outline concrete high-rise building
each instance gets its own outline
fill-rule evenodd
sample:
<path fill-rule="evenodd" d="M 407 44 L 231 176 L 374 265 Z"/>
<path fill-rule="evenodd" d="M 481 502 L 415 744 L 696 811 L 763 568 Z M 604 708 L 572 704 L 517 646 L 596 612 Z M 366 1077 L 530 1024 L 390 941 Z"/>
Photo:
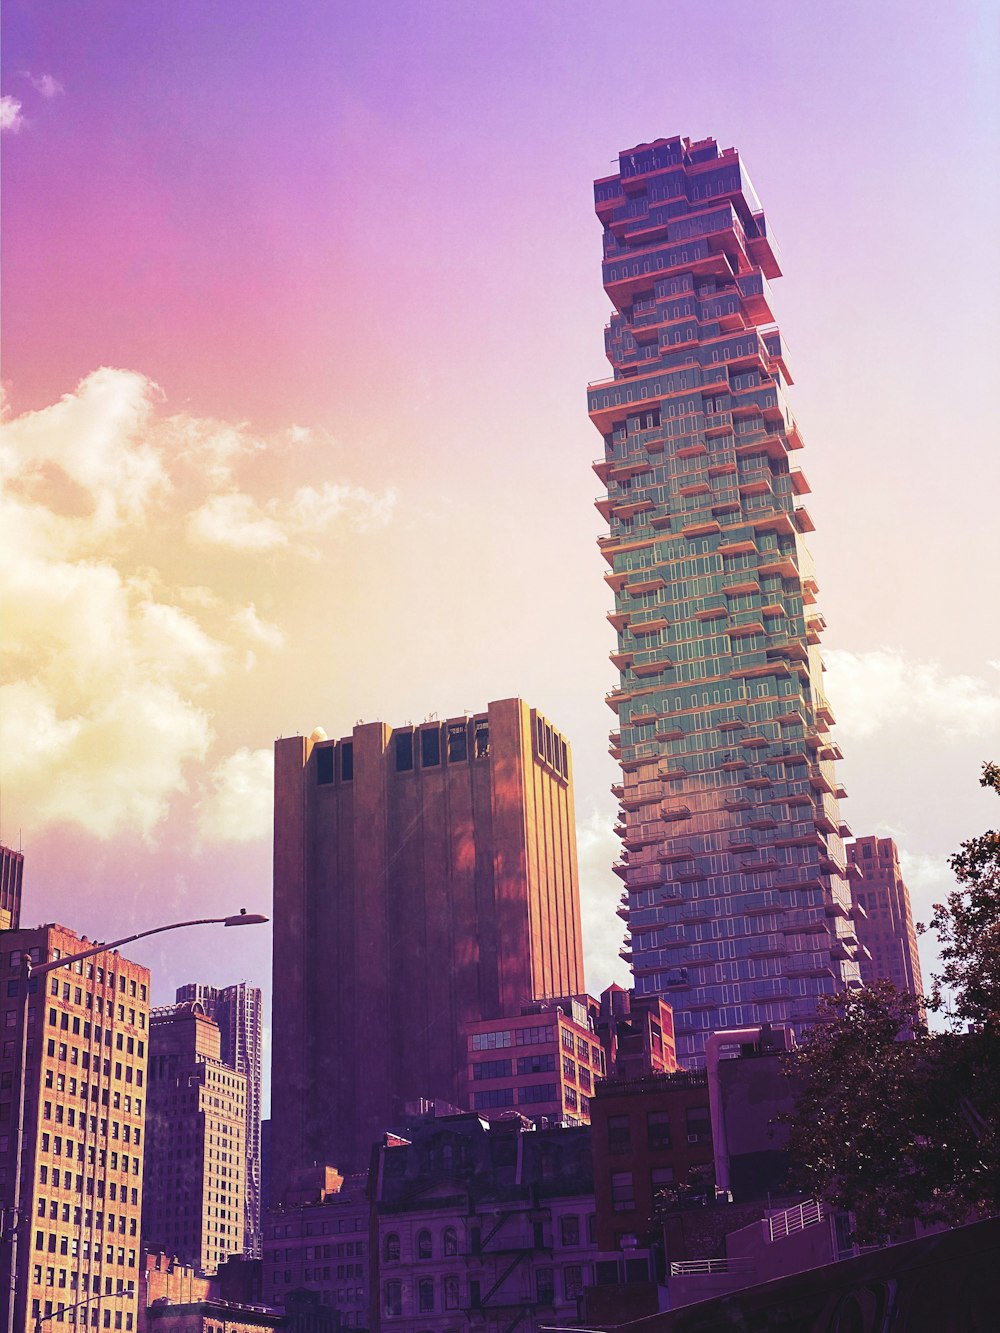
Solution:
<path fill-rule="evenodd" d="M 222 1062 L 219 1026 L 196 1001 L 153 1010 L 150 1016 L 150 1042 L 146 1160 L 146 1195 L 142 1218 L 143 1248 L 170 1254 L 204 1272 L 215 1272 L 228 1256 L 244 1252 L 244 1191 L 247 1078 Z"/>
<path fill-rule="evenodd" d="M 111 950 L 29 982 L 27 1046 L 24 1079 L 24 1120 L 14 1330 L 23 1333 L 39 1320 L 86 1327 L 133 1330 L 136 1324 L 145 1138 L 149 971 Z M 5 931 L 0 938 L 0 1205 L 8 1221 L 16 1169 L 16 1094 L 20 1063 L 20 980 L 25 952 L 38 964 L 85 951 L 92 943 L 62 925 Z M 0 1303 L 5 1323 L 11 1291 L 9 1233 L 5 1234 L 0 1265 Z"/>
<path fill-rule="evenodd" d="M 862 980 L 867 986 L 884 977 L 892 981 L 898 989 L 920 996 L 924 993 L 916 934 L 907 886 L 902 877 L 897 846 L 891 838 L 860 837 L 847 848 L 850 863 L 861 872 L 856 884 L 854 896 L 866 915 L 858 914 L 858 938 L 865 951 L 859 959 Z"/>
<path fill-rule="evenodd" d="M 261 1091 L 263 1030 L 261 989 L 243 981 L 227 987 L 217 987 L 200 983 L 191 983 L 176 989 L 177 1002 L 199 1001 L 207 1016 L 215 1020 L 220 1030 L 222 1062 L 245 1076 L 247 1081 L 246 1112 L 246 1163 L 244 1177 L 244 1203 L 245 1219 L 244 1252 L 248 1257 L 259 1258 L 261 1254 L 261 1189 L 262 1175 L 261 1152 Z"/>
<path fill-rule="evenodd" d="M 467 1052 L 460 1031 L 463 1024 L 517 1013 L 531 1000 L 583 991 L 578 881 L 569 746 L 543 717 L 520 700 L 509 698 L 475 715 L 391 729 L 382 722 L 356 726 L 351 737 L 331 742 L 323 732 L 277 741 L 275 755 L 273 1032 L 272 1095 L 274 1197 L 280 1197 L 297 1166 L 331 1161 L 346 1172 L 365 1167 L 372 1143 L 400 1116 L 405 1102 L 419 1098 L 456 1103 Z"/>
<path fill-rule="evenodd" d="M 604 227 L 603 285 L 615 308 L 604 336 L 614 378 L 588 386 L 588 408 L 605 446 L 594 467 L 608 491 L 596 503 L 610 527 L 600 546 L 610 567 L 620 684 L 607 698 L 618 719 L 611 750 L 621 763 L 623 857 L 616 869 L 625 881 L 626 949 L 638 994 L 666 993 L 675 1014 L 678 1058 L 686 1065 L 700 1064 L 709 1031 L 769 1021 L 808 1020 L 820 995 L 859 983 L 851 897 L 833 760 L 841 757 L 829 731 L 834 718 L 822 690 L 816 579 L 802 537 L 813 525 L 796 498 L 810 489 L 790 458 L 803 444 L 784 392 L 790 380 L 781 336 L 774 324 L 768 281 L 780 275 L 773 239 L 739 154 L 707 140 L 670 138 L 622 152 L 618 172 L 595 183 L 596 212 Z"/>
<path fill-rule="evenodd" d="M 19 928 L 23 871 L 23 854 L 19 851 L 0 845 L 0 930 L 15 930 Z"/>

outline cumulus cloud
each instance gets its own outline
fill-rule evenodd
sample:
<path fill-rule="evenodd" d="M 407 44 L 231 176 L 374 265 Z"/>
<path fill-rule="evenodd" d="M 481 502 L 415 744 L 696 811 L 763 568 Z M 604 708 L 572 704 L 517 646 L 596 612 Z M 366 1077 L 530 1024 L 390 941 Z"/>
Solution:
<path fill-rule="evenodd" d="M 354 531 L 365 532 L 384 526 L 391 516 L 396 500 L 395 492 L 391 488 L 379 495 L 362 487 L 329 483 L 319 488 L 304 485 L 287 499 L 273 498 L 261 504 L 245 493 L 237 490 L 214 496 L 191 515 L 190 532 L 195 541 L 246 552 L 269 553 L 293 544 L 297 553 L 315 554 L 314 540 L 342 518 Z"/>
<path fill-rule="evenodd" d="M 22 111 L 22 103 L 16 98 L 10 95 L 3 95 L 0 99 L 0 130 L 16 133 L 21 129 L 24 123 Z"/>
<path fill-rule="evenodd" d="M 198 837 L 204 842 L 239 842 L 264 841 L 270 838 L 272 823 L 273 751 L 269 749 L 250 750 L 244 747 L 231 754 L 214 768 L 208 780 L 208 791 L 197 807 Z"/>
<path fill-rule="evenodd" d="M 32 828 L 67 822 L 102 838 L 129 831 L 150 837 L 178 795 L 195 787 L 198 766 L 210 761 L 216 730 L 213 711 L 225 705 L 227 680 L 256 662 L 255 651 L 281 652 L 285 630 L 259 613 L 252 594 L 260 552 L 286 548 L 290 562 L 303 553 L 291 548 L 307 532 L 316 545 L 349 507 L 302 499 L 302 490 L 275 496 L 266 474 L 254 494 L 253 460 L 272 446 L 242 425 L 166 414 L 163 392 L 143 375 L 104 367 L 51 406 L 7 420 L 0 428 L 0 616 L 3 626 L 0 737 L 5 795 Z M 240 797 L 258 788 L 267 768 L 260 756 L 243 750 L 215 768 L 199 819 L 203 837 L 238 838 Z M 229 548 L 223 574 L 203 554 L 206 539 Z M 234 468 L 249 461 L 250 474 L 234 489 Z M 294 447 L 288 431 L 273 447 Z M 270 594 L 266 604 L 284 606 L 284 599 Z M 350 495 L 358 488 L 330 486 Z"/>
<path fill-rule="evenodd" d="M 983 735 L 1000 731 L 1000 683 L 975 675 L 946 673 L 936 661 L 912 661 L 898 649 L 881 649 L 858 653 L 834 649 L 824 654 L 828 670 L 824 689 L 835 709 L 839 735 L 864 738 L 900 723 L 922 726 L 950 737 Z"/>
<path fill-rule="evenodd" d="M 620 858 L 621 842 L 614 832 L 610 813 L 593 812 L 589 817 L 578 822 L 578 856 L 581 893 L 581 922 L 585 951 L 585 972 L 589 991 L 596 994 L 614 981 L 626 986 L 631 986 L 631 974 L 619 954 L 624 936 L 624 925 L 614 913 L 625 884 L 611 871 L 612 864 Z"/>

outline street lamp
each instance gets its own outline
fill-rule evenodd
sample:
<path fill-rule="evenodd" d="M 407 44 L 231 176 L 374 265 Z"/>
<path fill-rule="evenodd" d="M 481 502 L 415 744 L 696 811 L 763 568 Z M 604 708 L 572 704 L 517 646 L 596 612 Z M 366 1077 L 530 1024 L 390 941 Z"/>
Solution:
<path fill-rule="evenodd" d="M 227 927 L 264 924 L 270 920 L 266 915 L 247 912 L 244 907 L 238 914 L 217 918 L 203 918 L 161 925 L 106 943 L 100 943 L 78 953 L 33 966 L 28 950 L 22 959 L 22 975 L 20 1001 L 20 1059 L 16 1108 L 15 1169 L 9 1222 L 10 1258 L 7 1333 L 15 1333 L 15 1313 L 17 1282 L 18 1245 L 20 1225 L 21 1166 L 23 1150 L 24 1110 L 26 1079 L 29 982 L 57 970 L 156 934 L 196 926 L 213 924 Z"/>

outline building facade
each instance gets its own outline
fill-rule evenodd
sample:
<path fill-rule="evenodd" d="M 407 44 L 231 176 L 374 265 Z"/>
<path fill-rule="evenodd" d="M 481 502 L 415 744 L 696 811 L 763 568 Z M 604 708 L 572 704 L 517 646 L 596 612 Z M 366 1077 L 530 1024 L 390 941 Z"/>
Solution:
<path fill-rule="evenodd" d="M 859 983 L 843 822 L 839 811 L 831 710 L 822 690 L 816 580 L 803 537 L 813 526 L 797 499 L 810 488 L 790 459 L 803 444 L 784 392 L 790 382 L 781 335 L 774 325 L 767 281 L 781 273 L 763 211 L 736 150 L 671 137 L 621 153 L 618 172 L 595 183 L 596 212 L 604 227 L 603 287 L 615 307 L 604 335 L 614 378 L 588 386 L 589 414 L 605 445 L 593 467 L 608 490 L 596 501 L 610 528 L 599 544 L 608 563 L 620 683 L 607 699 L 617 718 L 611 750 L 621 764 L 621 875 L 625 882 L 626 956 L 639 994 L 665 993 L 675 1013 L 678 1058 L 686 1065 L 701 1064 L 708 1032 L 762 1021 L 808 1020 L 820 995 Z"/>
<path fill-rule="evenodd" d="M 584 1001 L 572 998 L 560 1001 L 541 1002 L 515 1017 L 465 1024 L 461 1030 L 468 1049 L 460 1087 L 459 1105 L 488 1118 L 516 1111 L 531 1119 L 545 1118 L 568 1124 L 589 1124 L 590 1102 L 595 1086 L 605 1073 L 604 1054 Z"/>
<path fill-rule="evenodd" d="M 579 994 L 583 987 L 578 881 L 569 746 L 551 724 L 519 699 L 491 703 L 484 713 L 392 729 L 381 723 L 359 725 L 342 741 L 328 741 L 323 732 L 278 741 L 275 749 L 273 1069 L 273 1189 L 280 1194 L 298 1165 L 333 1161 L 343 1170 L 364 1169 L 371 1146 L 400 1115 L 404 1102 L 420 1098 L 456 1103 L 467 1052 L 460 1035 L 461 1024 L 515 1013 L 535 998 Z"/>
<path fill-rule="evenodd" d="M 247 1078 L 221 1062 L 219 1026 L 206 1015 L 199 1001 L 156 1009 L 151 1014 L 145 1202 L 141 1221 L 144 1248 L 168 1253 L 206 1273 L 214 1273 L 228 1256 L 244 1252 L 244 1187 Z"/>
<path fill-rule="evenodd" d="M 221 1056 L 222 1062 L 245 1076 L 247 1081 L 244 1188 L 244 1253 L 250 1257 L 261 1257 L 262 1179 L 261 1138 L 261 1091 L 263 1024 L 262 991 L 244 981 L 222 988 L 193 982 L 176 989 L 177 1002 L 200 1001 L 208 1017 L 215 1020 L 220 1030 Z"/>
<path fill-rule="evenodd" d="M 311 1296 L 325 1310 L 336 1312 L 338 1327 L 367 1328 L 369 1316 L 369 1242 L 370 1206 L 366 1191 L 367 1173 L 345 1178 L 329 1166 L 300 1170 L 281 1204 L 266 1214 L 263 1254 L 263 1295 L 268 1304 L 286 1309 Z"/>
<path fill-rule="evenodd" d="M 29 983 L 20 1214 L 14 1329 L 23 1333 L 38 1319 L 51 1325 L 134 1330 L 137 1316 L 147 1089 L 149 971 L 113 952 L 101 953 Z M 20 1051 L 20 984 L 24 954 L 39 964 L 85 951 L 92 943 L 58 924 L 0 934 L 0 1030 L 0 1208 L 10 1209 L 16 1169 L 16 1089 Z M 0 1300 L 6 1319 L 11 1288 L 9 1240 L 5 1237 L 0 1275 Z"/>
<path fill-rule="evenodd" d="M 0 844 L 0 930 L 18 930 L 20 923 L 20 914 L 23 874 L 23 853 Z"/>
<path fill-rule="evenodd" d="M 908 890 L 901 873 L 898 849 L 891 838 L 860 837 L 847 848 L 850 862 L 860 873 L 855 883 L 855 896 L 865 915 L 858 914 L 858 939 L 864 950 L 860 958 L 860 969 L 863 982 L 869 985 L 882 978 L 890 980 L 901 990 L 920 996 L 924 993 L 916 933 Z"/>
<path fill-rule="evenodd" d="M 707 1077 L 704 1071 L 682 1071 L 633 1079 L 610 1079 L 601 1085 L 592 1104 L 592 1132 L 598 1245 L 602 1254 L 625 1250 L 649 1242 L 658 1195 L 673 1185 L 685 1185 L 693 1168 L 703 1168 L 713 1163 L 713 1141 Z"/>
<path fill-rule="evenodd" d="M 396 1139 L 379 1148 L 372 1165 L 373 1232 L 371 1329 L 389 1333 L 498 1333 L 517 1327 L 527 1333 L 577 1320 L 583 1288 L 593 1280 L 594 1206 L 589 1132 L 585 1127 L 534 1129 L 518 1119 L 489 1126 L 473 1114 L 429 1121 L 415 1131 L 411 1141 Z"/>
<path fill-rule="evenodd" d="M 598 1009 L 594 1019 L 594 1027 L 604 1050 L 608 1077 L 621 1079 L 638 1078 L 650 1074 L 675 1072 L 677 1064 L 672 1010 L 664 998 L 658 995 L 640 995 L 613 984 L 602 992 Z"/>

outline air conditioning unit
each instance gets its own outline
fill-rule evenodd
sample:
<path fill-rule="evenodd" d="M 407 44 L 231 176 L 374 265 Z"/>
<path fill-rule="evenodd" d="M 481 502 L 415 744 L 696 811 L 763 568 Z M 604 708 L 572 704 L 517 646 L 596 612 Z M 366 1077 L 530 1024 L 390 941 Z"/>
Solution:
<path fill-rule="evenodd" d="M 687 1142 L 690 1144 L 695 1144 L 699 1142 L 701 1136 L 697 1133 L 689 1133 L 687 1136 Z"/>

